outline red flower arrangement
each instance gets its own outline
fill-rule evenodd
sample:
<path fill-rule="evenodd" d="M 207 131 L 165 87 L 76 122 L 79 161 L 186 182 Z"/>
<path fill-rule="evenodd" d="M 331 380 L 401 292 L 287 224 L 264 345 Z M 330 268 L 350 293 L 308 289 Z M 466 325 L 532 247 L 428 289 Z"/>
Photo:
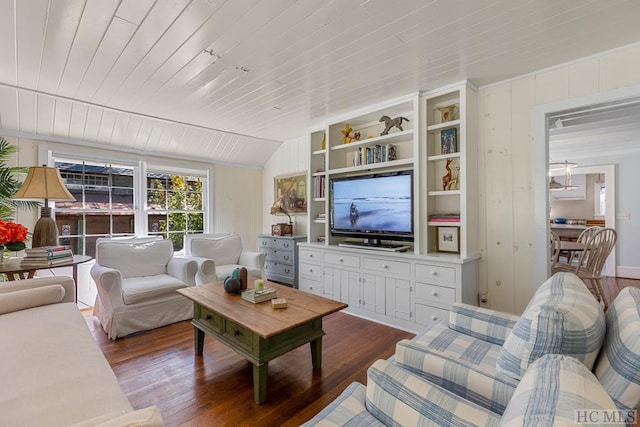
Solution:
<path fill-rule="evenodd" d="M 28 230 L 23 225 L 12 222 L 5 221 L 0 218 L 0 250 L 5 248 L 10 251 L 18 251 L 22 250 L 26 247 L 24 242 L 27 238 Z"/>

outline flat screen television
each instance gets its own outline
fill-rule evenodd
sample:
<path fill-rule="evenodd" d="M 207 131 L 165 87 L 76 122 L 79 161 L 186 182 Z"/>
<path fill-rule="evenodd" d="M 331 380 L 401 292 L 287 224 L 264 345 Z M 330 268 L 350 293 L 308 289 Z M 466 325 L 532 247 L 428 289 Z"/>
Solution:
<path fill-rule="evenodd" d="M 375 245 L 384 240 L 413 241 L 414 237 L 413 212 L 413 170 L 399 172 L 365 175 L 341 178 L 335 178 L 331 180 L 330 204 L 330 231 L 333 236 L 364 238 L 366 243 Z"/>

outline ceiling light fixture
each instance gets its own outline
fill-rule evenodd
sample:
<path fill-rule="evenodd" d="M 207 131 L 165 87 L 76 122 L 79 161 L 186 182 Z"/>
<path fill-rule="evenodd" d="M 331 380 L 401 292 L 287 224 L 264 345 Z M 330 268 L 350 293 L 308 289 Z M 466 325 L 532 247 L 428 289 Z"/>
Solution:
<path fill-rule="evenodd" d="M 571 170 L 578 165 L 576 163 L 567 161 L 559 162 L 549 161 L 549 171 L 556 170 L 564 170 L 564 184 L 558 183 L 552 175 L 549 182 L 549 190 L 552 191 L 569 190 L 573 190 L 579 187 L 572 185 L 572 175 Z"/>

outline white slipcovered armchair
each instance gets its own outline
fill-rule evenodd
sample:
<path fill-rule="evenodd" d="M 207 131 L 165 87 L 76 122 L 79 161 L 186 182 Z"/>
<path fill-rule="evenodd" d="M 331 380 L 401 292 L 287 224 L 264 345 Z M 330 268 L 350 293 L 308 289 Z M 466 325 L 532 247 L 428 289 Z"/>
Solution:
<path fill-rule="evenodd" d="M 97 286 L 97 293 L 93 314 L 98 317 L 101 325 L 111 339 L 193 318 L 193 303 L 176 292 L 177 289 L 195 285 L 195 277 L 198 267 L 197 261 L 191 259 L 174 257 L 173 245 L 171 241 L 154 238 L 134 238 L 130 239 L 98 239 L 96 246 L 96 262 L 91 271 L 91 275 Z"/>
<path fill-rule="evenodd" d="M 196 277 L 196 284 L 210 283 L 220 281 L 231 275 L 235 268 L 246 267 L 249 275 L 260 277 L 264 266 L 265 254 L 260 252 L 243 251 L 241 238 L 239 234 L 218 233 L 214 234 L 202 234 L 186 235 L 184 248 L 186 255 L 196 260 L 201 266 Z M 211 269 L 204 261 L 211 260 L 215 262 L 215 268 Z"/>

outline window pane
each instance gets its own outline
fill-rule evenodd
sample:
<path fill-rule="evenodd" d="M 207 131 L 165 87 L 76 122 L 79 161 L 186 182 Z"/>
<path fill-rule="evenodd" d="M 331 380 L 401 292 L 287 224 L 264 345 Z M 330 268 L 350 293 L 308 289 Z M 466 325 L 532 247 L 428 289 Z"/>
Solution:
<path fill-rule="evenodd" d="M 124 188 L 115 187 L 111 189 L 111 209 L 116 210 L 134 210 L 134 189 Z"/>
<path fill-rule="evenodd" d="M 186 213 L 178 213 L 174 212 L 169 214 L 169 231 L 182 231 L 186 230 Z"/>
<path fill-rule="evenodd" d="M 177 233 L 170 233 L 168 238 L 172 241 L 173 245 L 174 251 L 179 251 L 183 249 L 184 235 L 186 233 L 181 232 Z"/>
<path fill-rule="evenodd" d="M 154 214 L 156 213 L 148 215 L 148 233 L 154 233 L 163 232 L 167 230 L 167 226 L 168 218 L 166 214 Z"/>
<path fill-rule="evenodd" d="M 191 233 L 198 232 L 202 233 L 204 230 L 204 213 L 189 213 L 187 217 L 187 230 Z"/>
<path fill-rule="evenodd" d="M 189 210 L 201 210 L 203 209 L 202 204 L 202 193 L 189 192 L 186 196 L 187 197 L 186 204 L 187 202 L 186 209 Z"/>
<path fill-rule="evenodd" d="M 112 216 L 113 220 L 113 234 L 135 234 L 135 221 L 133 213 L 126 214 L 125 212 L 121 214 L 115 214 Z"/>
<path fill-rule="evenodd" d="M 169 209 L 181 210 L 185 209 L 185 193 L 182 191 L 169 191 L 167 195 L 167 201 Z"/>
<path fill-rule="evenodd" d="M 166 192 L 157 190 L 148 190 L 147 193 L 147 205 L 148 209 L 166 209 Z"/>
<path fill-rule="evenodd" d="M 85 234 L 102 234 L 108 236 L 111 232 L 111 217 L 108 213 L 92 212 L 86 212 L 86 229 Z"/>

